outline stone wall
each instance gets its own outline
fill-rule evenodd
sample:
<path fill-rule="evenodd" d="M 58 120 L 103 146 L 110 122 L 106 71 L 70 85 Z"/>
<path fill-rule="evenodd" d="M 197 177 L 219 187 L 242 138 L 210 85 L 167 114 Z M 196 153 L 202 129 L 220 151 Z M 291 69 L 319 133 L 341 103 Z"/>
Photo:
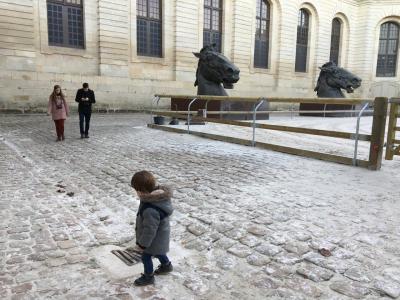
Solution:
<path fill-rule="evenodd" d="M 107 109 L 138 109 L 150 106 L 152 95 L 158 93 L 195 94 L 196 90 L 193 85 L 197 60 L 192 53 L 202 48 L 203 1 L 193 0 L 162 0 L 163 38 L 163 58 L 158 58 L 138 56 L 136 52 L 136 0 L 84 0 L 85 22 L 85 49 L 77 49 L 48 46 L 46 0 L 0 0 L 0 109 L 42 110 L 45 106 L 54 84 L 60 84 L 65 91 L 72 106 L 76 89 L 85 81 L 95 90 L 99 107 Z M 363 78 L 363 84 L 354 96 L 370 97 L 379 96 L 399 96 L 399 76 L 392 78 L 379 78 L 375 76 L 380 26 L 384 21 L 392 20 L 400 23 L 400 3 L 391 0 L 373 1 L 338 0 L 312 0 L 305 2 L 298 0 L 271 0 L 270 69 L 253 68 L 256 0 L 225 0 L 223 14 L 223 33 L 222 50 L 241 70 L 241 79 L 229 93 L 233 95 L 258 96 L 312 97 L 319 66 L 328 61 L 330 49 L 331 22 L 334 17 L 339 17 L 343 25 L 341 44 L 340 65 Z M 296 73 L 294 69 L 296 46 L 297 15 L 300 8 L 305 8 L 311 13 L 311 26 L 309 42 L 309 56 L 306 73 Z"/>

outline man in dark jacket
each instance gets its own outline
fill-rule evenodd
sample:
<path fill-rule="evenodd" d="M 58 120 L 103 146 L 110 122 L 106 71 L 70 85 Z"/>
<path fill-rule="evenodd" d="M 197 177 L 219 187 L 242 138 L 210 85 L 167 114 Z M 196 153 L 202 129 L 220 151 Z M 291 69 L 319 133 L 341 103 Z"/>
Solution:
<path fill-rule="evenodd" d="M 92 104 L 96 102 L 95 100 L 95 96 L 93 91 L 89 89 L 88 83 L 83 83 L 83 88 L 78 90 L 76 96 L 75 101 L 79 103 L 78 107 L 79 117 L 79 121 L 81 138 L 89 138 L 89 127 L 92 109 Z M 83 125 L 85 121 L 85 126 Z"/>

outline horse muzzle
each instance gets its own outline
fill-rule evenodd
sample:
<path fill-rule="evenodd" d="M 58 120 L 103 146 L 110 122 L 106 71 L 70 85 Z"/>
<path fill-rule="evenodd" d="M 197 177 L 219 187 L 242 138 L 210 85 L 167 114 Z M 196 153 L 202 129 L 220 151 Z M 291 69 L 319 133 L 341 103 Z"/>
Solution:
<path fill-rule="evenodd" d="M 355 89 L 356 89 L 361 86 L 361 80 L 352 80 L 351 84 L 347 85 L 346 88 L 345 88 L 348 93 L 353 93 Z"/>
<path fill-rule="evenodd" d="M 235 73 L 235 75 L 223 78 L 223 80 L 222 80 L 224 84 L 233 84 L 238 82 L 240 78 L 238 74 L 236 75 Z"/>
<path fill-rule="evenodd" d="M 233 89 L 233 83 L 223 82 L 223 87 L 226 89 Z"/>

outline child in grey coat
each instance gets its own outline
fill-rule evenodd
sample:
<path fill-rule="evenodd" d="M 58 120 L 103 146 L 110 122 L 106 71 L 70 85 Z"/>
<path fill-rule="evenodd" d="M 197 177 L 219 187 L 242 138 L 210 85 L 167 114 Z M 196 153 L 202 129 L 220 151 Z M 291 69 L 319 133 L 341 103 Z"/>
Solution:
<path fill-rule="evenodd" d="M 153 175 L 147 171 L 141 171 L 134 174 L 131 181 L 131 185 L 136 191 L 140 199 L 140 203 L 136 221 L 136 242 L 137 248 L 142 254 L 142 260 L 144 267 L 144 272 L 141 277 L 135 280 L 135 285 L 142 286 L 154 283 L 154 274 L 158 275 L 170 273 L 173 269 L 172 265 L 166 254 L 169 250 L 170 231 L 169 216 L 173 213 L 173 208 L 171 203 L 172 191 L 170 188 L 163 186 L 156 186 L 156 181 Z M 161 263 L 153 273 L 153 268 L 152 257 L 155 256 Z"/>

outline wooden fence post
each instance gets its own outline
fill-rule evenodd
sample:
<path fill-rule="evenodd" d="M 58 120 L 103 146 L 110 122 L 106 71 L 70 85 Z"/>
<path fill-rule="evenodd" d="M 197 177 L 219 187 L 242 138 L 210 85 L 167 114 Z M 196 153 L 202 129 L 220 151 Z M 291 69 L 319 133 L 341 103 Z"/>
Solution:
<path fill-rule="evenodd" d="M 388 160 L 393 160 L 394 153 L 393 148 L 394 147 L 393 143 L 395 139 L 396 132 L 395 130 L 397 118 L 397 113 L 399 104 L 393 102 L 390 105 L 389 121 L 388 128 L 387 141 L 386 150 L 386 154 L 385 159 Z"/>
<path fill-rule="evenodd" d="M 369 169 L 374 170 L 380 170 L 381 166 L 385 136 L 386 122 L 388 103 L 388 98 L 380 97 L 375 99 L 374 104 L 374 108 L 372 130 L 370 147 L 369 162 Z"/>

